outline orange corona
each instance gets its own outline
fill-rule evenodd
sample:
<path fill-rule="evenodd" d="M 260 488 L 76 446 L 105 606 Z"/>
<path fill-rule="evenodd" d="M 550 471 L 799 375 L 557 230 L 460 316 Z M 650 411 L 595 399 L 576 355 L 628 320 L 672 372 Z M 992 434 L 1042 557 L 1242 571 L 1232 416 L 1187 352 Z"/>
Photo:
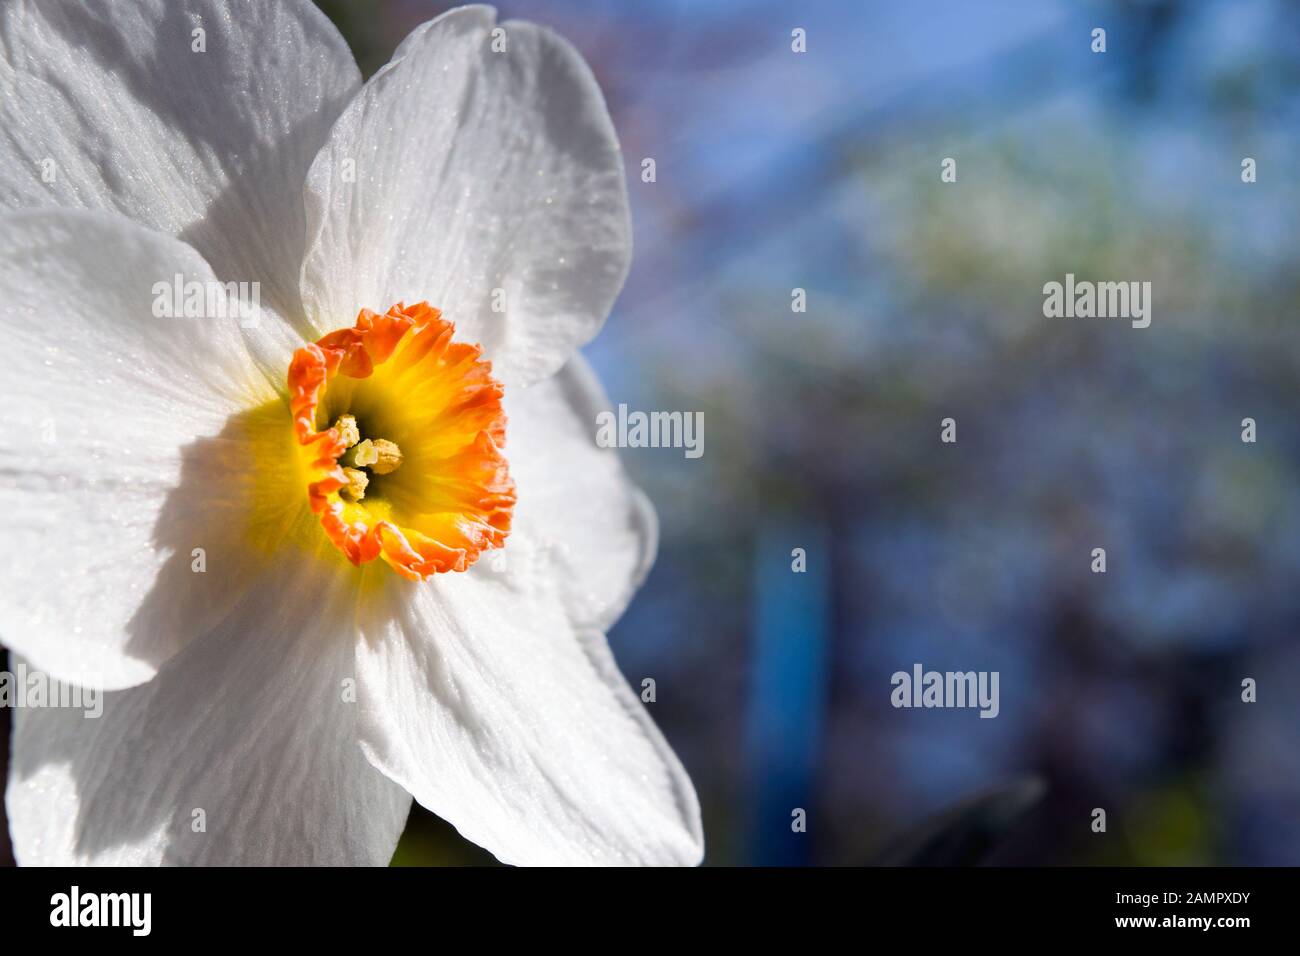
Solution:
<path fill-rule="evenodd" d="M 453 341 L 454 325 L 424 302 L 408 307 L 396 304 L 384 315 L 362 309 L 353 327 L 340 329 L 295 352 L 287 374 L 294 433 L 301 452 L 308 500 L 327 537 L 355 566 L 380 557 L 403 577 L 420 581 L 435 573 L 467 570 L 486 549 L 502 547 L 509 532 L 516 495 L 504 453 L 506 418 L 502 405 L 503 386 L 494 377 L 478 346 Z"/>

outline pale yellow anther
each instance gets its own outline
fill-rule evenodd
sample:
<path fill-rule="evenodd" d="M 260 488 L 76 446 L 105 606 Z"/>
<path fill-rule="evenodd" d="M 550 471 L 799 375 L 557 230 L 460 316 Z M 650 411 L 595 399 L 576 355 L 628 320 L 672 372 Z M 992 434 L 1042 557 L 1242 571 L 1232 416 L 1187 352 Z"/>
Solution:
<path fill-rule="evenodd" d="M 362 500 L 365 495 L 365 490 L 369 482 L 369 477 L 365 472 L 356 468 L 344 467 L 343 472 L 348 480 L 348 484 L 339 490 L 340 497 L 354 502 Z"/>
<path fill-rule="evenodd" d="M 345 443 L 345 448 L 350 448 L 360 442 L 360 432 L 355 417 L 349 414 L 344 414 L 338 418 L 333 427 L 338 430 Z"/>
<path fill-rule="evenodd" d="M 396 470 L 402 462 L 402 452 L 394 442 L 383 439 L 368 439 L 355 446 L 352 462 L 359 467 L 369 467 L 374 474 L 381 475 L 388 474 Z"/>

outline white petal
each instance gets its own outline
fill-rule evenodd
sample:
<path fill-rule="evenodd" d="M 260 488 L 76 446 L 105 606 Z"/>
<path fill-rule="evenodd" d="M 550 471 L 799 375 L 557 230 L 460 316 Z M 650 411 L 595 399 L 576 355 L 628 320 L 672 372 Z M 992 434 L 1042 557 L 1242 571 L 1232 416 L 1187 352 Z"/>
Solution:
<path fill-rule="evenodd" d="M 601 327 L 626 275 L 630 256 L 630 227 L 621 152 L 599 88 L 582 58 L 564 41 L 545 29 L 519 21 L 502 24 L 505 52 L 492 51 L 495 13 L 485 6 L 453 10 L 418 29 L 402 45 L 395 60 L 373 78 L 344 113 L 309 173 L 307 189 L 310 247 L 303 271 L 303 303 L 321 328 L 337 327 L 365 306 L 382 312 L 395 302 L 428 300 L 457 325 L 459 339 L 482 343 L 498 374 L 509 384 L 525 384 L 553 373 Z"/>
<path fill-rule="evenodd" d="M 153 284 L 182 274 L 186 281 L 213 282 L 212 272 L 193 248 L 111 214 L 52 210 L 0 216 L 0 324 L 6 343 L 5 369 L 0 378 L 0 467 L 6 499 L 0 555 L 0 640 L 63 679 L 122 688 L 149 679 L 159 664 L 230 607 L 238 593 L 231 536 L 245 510 L 249 448 L 230 416 L 278 399 L 250 361 L 235 320 L 153 317 Z M 192 573 L 192 549 L 206 548 L 209 573 Z"/>
<path fill-rule="evenodd" d="M 23 865 L 387 865 L 409 813 L 410 796 L 369 765 L 357 745 L 357 703 L 345 700 L 343 681 L 353 677 L 355 570 L 345 565 L 338 577 L 321 576 L 319 566 L 286 567 L 253 590 L 225 624 L 172 659 L 149 685 L 105 695 L 102 716 L 95 720 L 74 709 L 18 710 L 6 803 L 16 858 Z M 207 829 L 196 833 L 199 818 Z"/>
<path fill-rule="evenodd" d="M 260 281 L 263 306 L 289 321 L 301 323 L 298 275 L 304 249 L 303 180 L 336 117 L 360 87 L 360 74 L 344 40 L 313 3 L 302 0 L 10 0 L 0 11 L 0 207 L 58 206 L 113 210 L 185 241 L 200 251 L 224 281 Z M 196 51 L 196 30 L 203 31 L 204 52 Z"/>
<path fill-rule="evenodd" d="M 385 606 L 372 606 L 361 622 L 365 638 L 358 650 L 363 745 L 374 764 L 412 793 L 422 805 L 452 823 L 462 835 L 512 864 L 696 864 L 703 856 L 698 802 L 688 776 L 615 664 L 600 632 L 576 633 L 556 593 L 540 590 L 525 597 L 485 577 L 450 573 L 420 585 L 394 587 Z"/>
<path fill-rule="evenodd" d="M 508 418 L 506 453 L 519 493 L 508 547 L 483 559 L 473 574 L 505 573 L 526 588 L 530 579 L 545 577 L 558 583 L 571 620 L 579 627 L 606 631 L 619 617 L 652 566 L 657 546 L 657 520 L 652 504 L 627 476 L 615 448 L 600 448 L 595 441 L 597 415 L 611 406 L 598 380 L 582 355 L 577 353 L 556 376 L 525 389 L 507 389 L 505 402 Z"/>

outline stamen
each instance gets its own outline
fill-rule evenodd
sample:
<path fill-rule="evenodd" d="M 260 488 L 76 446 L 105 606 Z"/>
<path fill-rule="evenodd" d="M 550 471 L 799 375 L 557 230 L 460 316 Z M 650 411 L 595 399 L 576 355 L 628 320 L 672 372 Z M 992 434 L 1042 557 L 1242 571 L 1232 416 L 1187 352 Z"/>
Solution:
<path fill-rule="evenodd" d="M 355 417 L 350 414 L 344 414 L 338 418 L 333 427 L 337 430 L 345 448 L 350 448 L 360 442 L 360 433 Z"/>
<path fill-rule="evenodd" d="M 359 467 L 369 467 L 374 474 L 381 475 L 388 474 L 396 470 L 402 462 L 402 452 L 395 442 L 384 439 L 367 439 L 356 446 L 353 455 L 354 464 Z"/>
<path fill-rule="evenodd" d="M 354 468 L 344 467 L 343 472 L 347 479 L 348 484 L 338 490 L 341 497 L 355 502 L 363 500 L 369 481 L 369 477 L 364 471 Z"/>

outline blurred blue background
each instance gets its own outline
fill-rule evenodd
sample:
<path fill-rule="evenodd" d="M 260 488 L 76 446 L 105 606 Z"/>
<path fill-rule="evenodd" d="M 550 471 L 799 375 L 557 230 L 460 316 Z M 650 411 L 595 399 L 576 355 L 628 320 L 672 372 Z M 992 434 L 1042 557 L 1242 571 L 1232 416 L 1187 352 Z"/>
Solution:
<path fill-rule="evenodd" d="M 656 678 L 654 714 L 695 780 L 704 809 L 709 863 L 862 864 L 951 806 L 1033 775 L 1047 786 L 1039 802 L 999 833 L 986 860 L 999 863 L 1300 864 L 1300 434 L 1295 413 L 1300 353 L 1294 322 L 1300 282 L 1295 156 L 1300 102 L 1300 4 L 1276 2 L 831 2 L 502 2 L 500 14 L 553 25 L 588 58 L 602 85 L 627 158 L 636 245 L 632 275 L 604 331 L 587 350 L 614 400 L 638 409 L 703 411 L 706 453 L 694 461 L 673 449 L 627 449 L 623 459 L 659 508 L 663 540 L 655 570 L 610 639 L 629 679 Z M 1043 318 L 1042 285 L 1065 275 L 1153 282 L 1153 324 Z M 1000 671 L 1001 714 L 891 708 L 889 675 L 918 661 L 933 669 Z M 444 5 L 396 0 L 376 5 L 325 2 L 371 73 L 408 31 Z M 484 860 L 444 826 L 416 812 L 396 862 Z M 939 443 L 939 420 L 957 418 L 958 443 Z M 1092 548 L 1107 548 L 1108 573 L 1090 573 Z M 940 183 L 942 158 L 957 158 L 957 183 Z M 1091 832 L 1091 808 L 1107 809 L 1108 833 Z M 1242 678 L 1259 681 L 1258 703 L 1241 702 Z M 1258 443 L 1241 442 L 1242 418 L 1257 419 Z M 790 572 L 794 547 L 807 549 L 808 573 Z M 1092 28 L 1107 29 L 1107 53 L 1091 52 Z M 1258 182 L 1240 181 L 1245 156 L 1257 159 Z M 791 833 L 794 807 L 807 810 L 807 833 Z M 806 30 L 807 53 L 791 52 L 791 30 Z M 791 312 L 793 288 L 806 289 L 807 312 Z M 640 180 L 644 157 L 655 158 L 656 182 Z"/>
<path fill-rule="evenodd" d="M 550 24 L 582 51 L 600 80 L 627 157 L 636 246 L 632 275 L 604 331 L 587 350 L 613 400 L 637 408 L 704 412 L 705 455 L 690 461 L 677 449 L 627 449 L 623 461 L 657 506 L 663 531 L 657 566 L 610 639 L 626 676 L 658 682 L 652 712 L 694 779 L 704 809 L 708 864 L 865 864 L 945 810 L 1030 777 L 1046 789 L 978 858 L 1004 864 L 1300 864 L 1300 427 L 1297 416 L 1300 197 L 1294 163 L 1300 130 L 1300 4 L 1278 0 L 1179 2 L 765 2 L 761 0 L 538 0 L 499 3 L 500 14 Z M 1152 281 L 1156 300 L 1150 329 L 1120 321 L 1044 319 L 1041 286 L 1070 272 L 1083 278 Z M 891 708 L 890 675 L 917 662 L 934 669 L 1000 671 L 1001 714 Z M 453 4 L 322 0 L 370 75 L 413 27 Z M 487 862 L 490 858 L 416 807 L 395 864 Z M 940 444 L 939 421 L 957 419 L 958 443 Z M 1089 572 L 1093 547 L 1107 548 L 1107 574 Z M 807 549 L 808 573 L 790 573 L 791 549 Z M 1107 809 L 1108 833 L 1091 833 L 1091 808 Z M 958 160 L 957 183 L 939 182 L 944 157 Z M 1107 29 L 1107 53 L 1090 52 L 1092 28 Z M 1257 159 L 1258 183 L 1241 182 L 1242 158 Z M 1258 443 L 1241 442 L 1242 418 L 1257 419 Z M 1241 702 L 1244 677 L 1259 681 L 1258 703 Z M 792 808 L 807 810 L 807 833 L 791 833 Z M 791 29 L 807 30 L 807 53 L 791 52 Z M 807 312 L 791 312 L 793 288 L 806 289 Z M 656 182 L 639 178 L 643 157 L 656 159 Z"/>

